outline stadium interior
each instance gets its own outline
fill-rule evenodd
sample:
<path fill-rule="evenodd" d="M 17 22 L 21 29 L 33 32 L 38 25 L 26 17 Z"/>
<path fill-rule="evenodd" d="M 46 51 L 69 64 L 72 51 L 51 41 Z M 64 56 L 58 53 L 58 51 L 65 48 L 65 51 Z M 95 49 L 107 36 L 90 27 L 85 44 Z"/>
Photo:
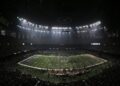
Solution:
<path fill-rule="evenodd" d="M 120 9 L 118 7 L 117 3 L 111 1 L 107 2 L 103 0 L 43 0 L 19 0 L 21 1 L 13 0 L 9 1 L 5 0 L 0 2 L 0 86 L 120 86 L 120 35 L 119 14 Z"/>

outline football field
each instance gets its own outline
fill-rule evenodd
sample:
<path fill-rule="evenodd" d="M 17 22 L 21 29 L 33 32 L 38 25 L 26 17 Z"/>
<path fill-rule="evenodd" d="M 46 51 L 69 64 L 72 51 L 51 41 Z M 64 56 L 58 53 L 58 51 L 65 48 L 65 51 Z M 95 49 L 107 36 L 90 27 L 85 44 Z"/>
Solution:
<path fill-rule="evenodd" d="M 69 56 L 51 55 L 41 55 L 37 54 L 32 56 L 31 56 L 26 59 L 22 60 L 23 61 L 18 62 L 19 65 L 24 66 L 31 68 L 42 70 L 57 69 L 79 69 L 91 67 L 102 64 L 108 61 L 106 60 L 90 54 L 71 55 Z"/>

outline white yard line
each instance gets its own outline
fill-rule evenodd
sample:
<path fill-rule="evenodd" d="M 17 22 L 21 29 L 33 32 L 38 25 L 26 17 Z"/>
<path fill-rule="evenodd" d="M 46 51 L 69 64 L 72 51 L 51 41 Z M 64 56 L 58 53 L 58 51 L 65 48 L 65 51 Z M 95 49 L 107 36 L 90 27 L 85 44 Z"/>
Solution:
<path fill-rule="evenodd" d="M 47 70 L 47 68 L 43 68 L 31 66 L 24 64 L 23 64 L 20 62 L 18 62 L 19 65 L 30 68 L 41 70 Z"/>

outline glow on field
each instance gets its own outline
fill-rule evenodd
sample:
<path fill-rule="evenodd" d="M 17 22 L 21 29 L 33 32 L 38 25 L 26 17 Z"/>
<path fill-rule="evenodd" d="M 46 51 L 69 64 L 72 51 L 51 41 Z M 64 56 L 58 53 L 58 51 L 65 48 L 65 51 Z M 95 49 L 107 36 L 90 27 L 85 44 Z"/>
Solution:
<path fill-rule="evenodd" d="M 19 65 L 27 67 L 41 70 L 45 70 L 58 69 L 58 70 L 61 69 L 72 69 L 70 68 L 81 69 L 91 67 L 102 64 L 106 62 L 107 62 L 107 60 L 100 58 L 90 54 L 80 54 L 80 55 L 64 56 L 48 55 L 36 55 L 30 56 L 30 57 L 19 62 L 18 63 Z"/>

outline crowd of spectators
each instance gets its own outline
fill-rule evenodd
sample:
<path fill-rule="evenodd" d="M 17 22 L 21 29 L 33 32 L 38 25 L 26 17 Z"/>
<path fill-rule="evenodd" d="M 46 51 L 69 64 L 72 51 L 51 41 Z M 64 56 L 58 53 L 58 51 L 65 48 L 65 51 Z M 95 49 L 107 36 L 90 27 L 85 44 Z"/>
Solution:
<path fill-rule="evenodd" d="M 120 86 L 120 76 L 119 78 L 120 74 L 120 65 L 116 66 L 112 68 L 105 70 L 103 73 L 93 77 L 87 80 L 80 80 L 75 82 L 65 83 L 61 83 L 57 84 L 51 83 L 50 82 L 41 80 L 37 78 L 34 78 L 30 75 L 23 74 L 19 71 L 17 70 L 13 71 L 9 71 L 2 69 L 4 70 L 0 70 L 0 86 Z"/>

